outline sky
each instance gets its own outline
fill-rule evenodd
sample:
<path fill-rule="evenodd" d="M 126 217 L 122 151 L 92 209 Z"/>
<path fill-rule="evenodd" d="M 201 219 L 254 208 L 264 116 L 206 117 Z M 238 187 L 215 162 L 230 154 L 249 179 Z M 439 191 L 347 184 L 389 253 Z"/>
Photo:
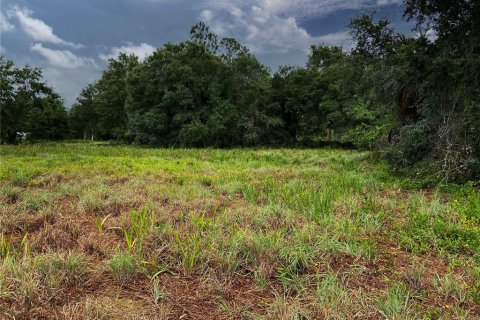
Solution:
<path fill-rule="evenodd" d="M 191 26 L 199 21 L 204 21 L 219 37 L 234 37 L 274 71 L 280 65 L 305 65 L 310 44 L 341 45 L 348 50 L 353 46 L 347 28 L 350 19 L 360 14 L 376 12 L 377 17 L 388 17 L 396 29 L 405 32 L 410 31 L 410 25 L 402 20 L 403 7 L 402 0 L 40 0 L 0 0 L 0 53 L 20 66 L 27 64 L 31 66 L 42 68 L 45 80 L 64 98 L 66 107 L 70 107 L 84 86 L 99 78 L 109 58 L 116 57 L 120 52 L 133 53 L 143 59 L 167 42 L 180 42 L 188 39 Z"/>

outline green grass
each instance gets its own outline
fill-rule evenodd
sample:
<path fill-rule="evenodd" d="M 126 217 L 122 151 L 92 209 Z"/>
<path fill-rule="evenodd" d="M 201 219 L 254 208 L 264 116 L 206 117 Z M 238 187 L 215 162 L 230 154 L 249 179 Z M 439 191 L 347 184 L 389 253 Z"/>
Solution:
<path fill-rule="evenodd" d="M 108 262 L 109 269 L 113 276 L 117 278 L 122 280 L 126 280 L 130 278 L 135 275 L 138 269 L 138 263 L 135 257 L 132 253 L 128 252 L 121 252 L 113 255 Z"/>
<path fill-rule="evenodd" d="M 195 318 L 288 319 L 314 319 L 379 318 L 399 319 L 439 317 L 473 319 L 480 315 L 480 253 L 479 196 L 472 184 L 424 190 L 417 188 L 418 184 L 389 174 L 383 164 L 371 161 L 368 153 L 347 150 L 255 149 L 154 149 L 93 143 L 60 143 L 1 147 L 0 190 L 0 305 L 9 317 L 25 318 L 70 316 L 109 318 L 141 318 L 156 314 L 177 318 L 187 311 Z M 70 301 L 68 292 L 75 292 L 75 299 Z"/>

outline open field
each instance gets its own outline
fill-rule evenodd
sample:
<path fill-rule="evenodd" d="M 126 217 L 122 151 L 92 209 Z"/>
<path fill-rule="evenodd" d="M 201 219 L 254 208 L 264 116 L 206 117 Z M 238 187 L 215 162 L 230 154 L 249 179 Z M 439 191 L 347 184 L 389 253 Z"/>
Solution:
<path fill-rule="evenodd" d="M 474 319 L 480 317 L 480 198 L 472 186 L 422 190 L 411 188 L 410 182 L 390 176 L 381 165 L 369 161 L 367 153 L 341 150 L 235 149 L 170 150 L 73 143 L 1 147 L 0 196 L 0 313 L 7 319 L 383 319 Z"/>

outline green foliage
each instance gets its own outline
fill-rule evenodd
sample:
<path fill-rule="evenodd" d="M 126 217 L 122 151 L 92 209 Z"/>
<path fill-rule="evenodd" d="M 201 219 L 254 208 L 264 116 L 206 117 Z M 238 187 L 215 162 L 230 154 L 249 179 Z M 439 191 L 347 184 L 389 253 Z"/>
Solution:
<path fill-rule="evenodd" d="M 48 275 L 57 273 L 64 273 L 71 276 L 76 277 L 80 277 L 84 275 L 87 271 L 87 264 L 86 257 L 79 253 L 73 252 L 69 252 L 64 254 L 54 254 L 47 256 L 36 256 L 34 260 L 35 269 L 39 273 L 43 275 Z"/>
<path fill-rule="evenodd" d="M 312 52 L 306 68 L 281 67 L 273 76 L 247 49 L 232 38 L 219 39 L 205 24 L 200 23 L 192 27 L 191 40 L 175 44 L 168 43 L 141 62 L 132 57 L 122 55 L 109 61 L 109 65 L 99 81 L 88 86 L 81 94 L 69 114 L 72 131 L 75 137 L 92 138 L 122 138 L 129 142 L 154 145 L 201 147 L 213 146 L 222 147 L 261 145 L 307 144 L 336 143 L 370 149 L 382 131 L 379 124 L 380 114 L 371 103 L 358 99 L 352 87 L 359 76 L 351 77 L 353 64 L 340 47 L 312 46 Z"/>
<path fill-rule="evenodd" d="M 127 100 L 126 81 L 127 74 L 139 64 L 137 56 L 131 55 L 129 56 L 122 52 L 118 57 L 109 59 L 108 67 L 102 74 L 101 79 L 90 84 L 83 90 L 69 112 L 69 120 L 71 132 L 74 138 L 93 139 L 122 139 L 125 135 L 127 123 L 127 116 L 125 108 L 126 98 Z"/>
<path fill-rule="evenodd" d="M 462 217 L 468 221 L 475 223 L 480 223 L 480 192 L 472 187 L 463 198 L 461 197 L 453 201 L 452 206 L 458 213 Z"/>
<path fill-rule="evenodd" d="M 192 41 L 175 44 L 168 44 L 158 50 L 130 73 L 127 78 L 127 88 L 128 96 L 126 104 L 129 128 L 126 135 L 129 140 L 137 143 L 202 147 L 207 146 L 232 146 L 246 143 L 244 126 L 255 132 L 261 131 L 258 127 L 259 120 L 250 118 L 258 113 L 255 109 L 260 101 L 261 91 L 266 89 L 268 75 L 267 70 L 247 50 L 232 39 L 225 39 L 218 44 L 206 44 L 212 41 L 216 42 L 216 36 L 210 34 L 205 27 L 199 29 L 193 28 Z M 195 32 L 207 32 L 207 34 L 195 34 Z"/>
<path fill-rule="evenodd" d="M 467 284 L 458 276 L 454 274 L 447 274 L 442 277 L 437 275 L 436 279 L 434 279 L 433 284 L 438 293 L 446 298 L 450 298 L 459 303 L 465 303 L 468 299 L 467 294 L 468 296 Z"/>
<path fill-rule="evenodd" d="M 178 247 L 183 268 L 186 274 L 190 274 L 195 266 L 200 255 L 201 254 L 202 244 L 200 233 L 196 232 L 190 235 L 186 235 L 182 238 L 177 233 L 176 238 L 176 242 Z"/>
<path fill-rule="evenodd" d="M 133 55 L 127 55 L 123 53 L 114 59 L 110 59 L 107 69 L 103 73 L 101 79 L 95 84 L 98 91 L 94 98 L 95 106 L 95 112 L 97 116 L 96 125 L 98 131 L 99 137 L 103 139 L 122 138 L 126 131 L 127 119 L 127 114 L 125 108 L 125 104 L 127 97 L 126 78 L 128 73 L 138 65 L 138 58 Z"/>
<path fill-rule="evenodd" d="M 338 307 L 348 302 L 348 295 L 344 286 L 338 278 L 338 274 L 331 272 L 321 276 L 317 284 L 316 295 L 316 301 L 323 306 Z"/>
<path fill-rule="evenodd" d="M 109 62 L 100 79 L 86 87 L 68 113 L 68 120 L 60 98 L 42 82 L 40 69 L 15 68 L 12 61 L 0 60 L 2 99 L 1 141 L 11 143 L 16 142 L 18 133 L 29 132 L 32 139 L 62 139 L 69 130 L 73 138 L 110 140 L 115 139 L 130 143 L 162 146 L 201 147 L 266 146 L 272 145 L 312 147 L 330 145 L 377 150 L 393 170 L 422 172 L 430 180 L 460 181 L 473 180 L 480 177 L 480 94 L 478 90 L 480 83 L 480 34 L 478 1 L 406 0 L 404 16 L 407 20 L 416 20 L 414 35 L 405 35 L 395 31 L 388 20 L 365 14 L 354 18 L 349 25 L 351 35 L 357 45 L 349 53 L 336 46 L 312 45 L 305 67 L 280 66 L 273 74 L 245 47 L 232 38 L 219 38 L 202 22 L 192 26 L 190 40 L 175 44 L 167 43 L 143 61 L 132 55 L 121 54 Z"/>
<path fill-rule="evenodd" d="M 467 223 L 456 223 L 441 216 L 437 216 L 426 213 L 416 213 L 409 220 L 399 231 L 400 245 L 416 252 L 425 252 L 432 248 L 453 253 L 461 251 L 476 256 L 480 255 L 480 227 Z"/>
<path fill-rule="evenodd" d="M 88 138 L 93 139 L 96 135 L 98 138 L 98 111 L 95 102 L 95 98 L 98 93 L 98 86 L 95 81 L 94 83 L 88 85 L 82 91 L 77 99 L 77 103 L 73 104 L 68 114 L 68 118 L 70 133 L 73 137 L 86 139 Z"/>
<path fill-rule="evenodd" d="M 97 226 L 99 232 L 103 232 L 104 226 L 105 223 L 110 216 L 110 214 L 106 216 L 102 219 L 101 217 L 97 218 L 96 222 Z"/>
<path fill-rule="evenodd" d="M 0 236 L 0 260 L 11 258 L 16 258 L 29 255 L 30 251 L 29 245 L 27 241 L 27 233 L 22 234 L 18 243 L 14 243 L 11 237 L 7 236 L 2 233 Z"/>
<path fill-rule="evenodd" d="M 419 164 L 425 173 L 437 179 L 450 180 L 467 180 L 480 176 L 479 111 L 480 94 L 477 89 L 479 84 L 480 56 L 478 55 L 480 35 L 478 21 L 479 3 L 474 1 L 407 0 L 406 5 L 405 18 L 417 21 L 415 30 L 420 36 L 409 37 L 395 32 L 389 25 L 389 21 L 383 19 L 375 21 L 373 16 L 363 15 L 351 21 L 351 33 L 358 44 L 352 53 L 364 67 L 362 81 L 364 88 L 362 95 L 372 100 L 379 106 L 396 115 L 396 121 L 391 128 L 389 135 L 389 145 L 385 153 L 385 157 L 393 168 L 410 168 Z"/>
<path fill-rule="evenodd" d="M 67 114 L 60 96 L 56 93 L 42 81 L 42 74 L 40 69 L 27 66 L 21 68 L 15 67 L 13 61 L 6 60 L 0 55 L 0 87 L 1 91 L 0 102 L 0 118 L 1 122 L 0 139 L 0 143 L 17 143 L 21 138 L 58 140 L 66 137 L 68 131 Z"/>
<path fill-rule="evenodd" d="M 421 160 L 432 151 L 433 146 L 429 140 L 424 138 L 432 135 L 429 128 L 428 122 L 425 120 L 418 123 L 409 125 L 402 127 L 399 134 L 396 138 L 395 143 L 385 150 L 384 157 L 393 169 L 398 169 L 412 166 Z"/>
<path fill-rule="evenodd" d="M 388 291 L 385 297 L 379 298 L 377 302 L 380 313 L 387 319 L 402 319 L 415 318 L 410 301 L 411 297 L 405 289 L 398 285 L 393 285 Z"/>
<path fill-rule="evenodd" d="M 136 272 L 138 268 L 137 261 L 135 257 L 132 253 L 128 252 L 120 252 L 113 255 L 111 259 L 107 262 L 110 270 L 112 274 L 120 279 L 128 279 L 132 277 Z"/>
<path fill-rule="evenodd" d="M 158 279 L 154 279 L 152 282 L 152 295 L 153 301 L 156 305 L 157 304 L 167 298 L 167 294 L 160 288 L 159 280 Z"/>
<path fill-rule="evenodd" d="M 129 249 L 132 250 L 136 248 L 137 252 L 141 253 L 144 239 L 148 232 L 154 227 L 155 223 L 155 216 L 154 212 L 146 209 L 141 210 L 132 210 L 130 213 L 130 223 L 129 227 L 123 230 L 126 243 Z M 105 218 L 102 223 L 103 224 L 106 218 Z"/>

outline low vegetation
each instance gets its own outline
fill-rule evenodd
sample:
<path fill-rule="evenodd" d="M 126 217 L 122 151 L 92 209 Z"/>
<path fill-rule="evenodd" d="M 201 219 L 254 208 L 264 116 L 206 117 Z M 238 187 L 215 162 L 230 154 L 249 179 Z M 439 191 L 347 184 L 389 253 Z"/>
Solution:
<path fill-rule="evenodd" d="M 480 227 L 478 190 L 471 185 L 445 185 L 422 190 L 418 181 L 392 176 L 383 164 L 370 161 L 370 153 L 346 150 L 272 149 L 151 149 L 94 143 L 57 143 L 13 146 L 2 146 L 0 173 L 0 309 L 7 319 L 43 318 L 54 319 L 408 319 L 474 319 L 480 317 Z"/>

